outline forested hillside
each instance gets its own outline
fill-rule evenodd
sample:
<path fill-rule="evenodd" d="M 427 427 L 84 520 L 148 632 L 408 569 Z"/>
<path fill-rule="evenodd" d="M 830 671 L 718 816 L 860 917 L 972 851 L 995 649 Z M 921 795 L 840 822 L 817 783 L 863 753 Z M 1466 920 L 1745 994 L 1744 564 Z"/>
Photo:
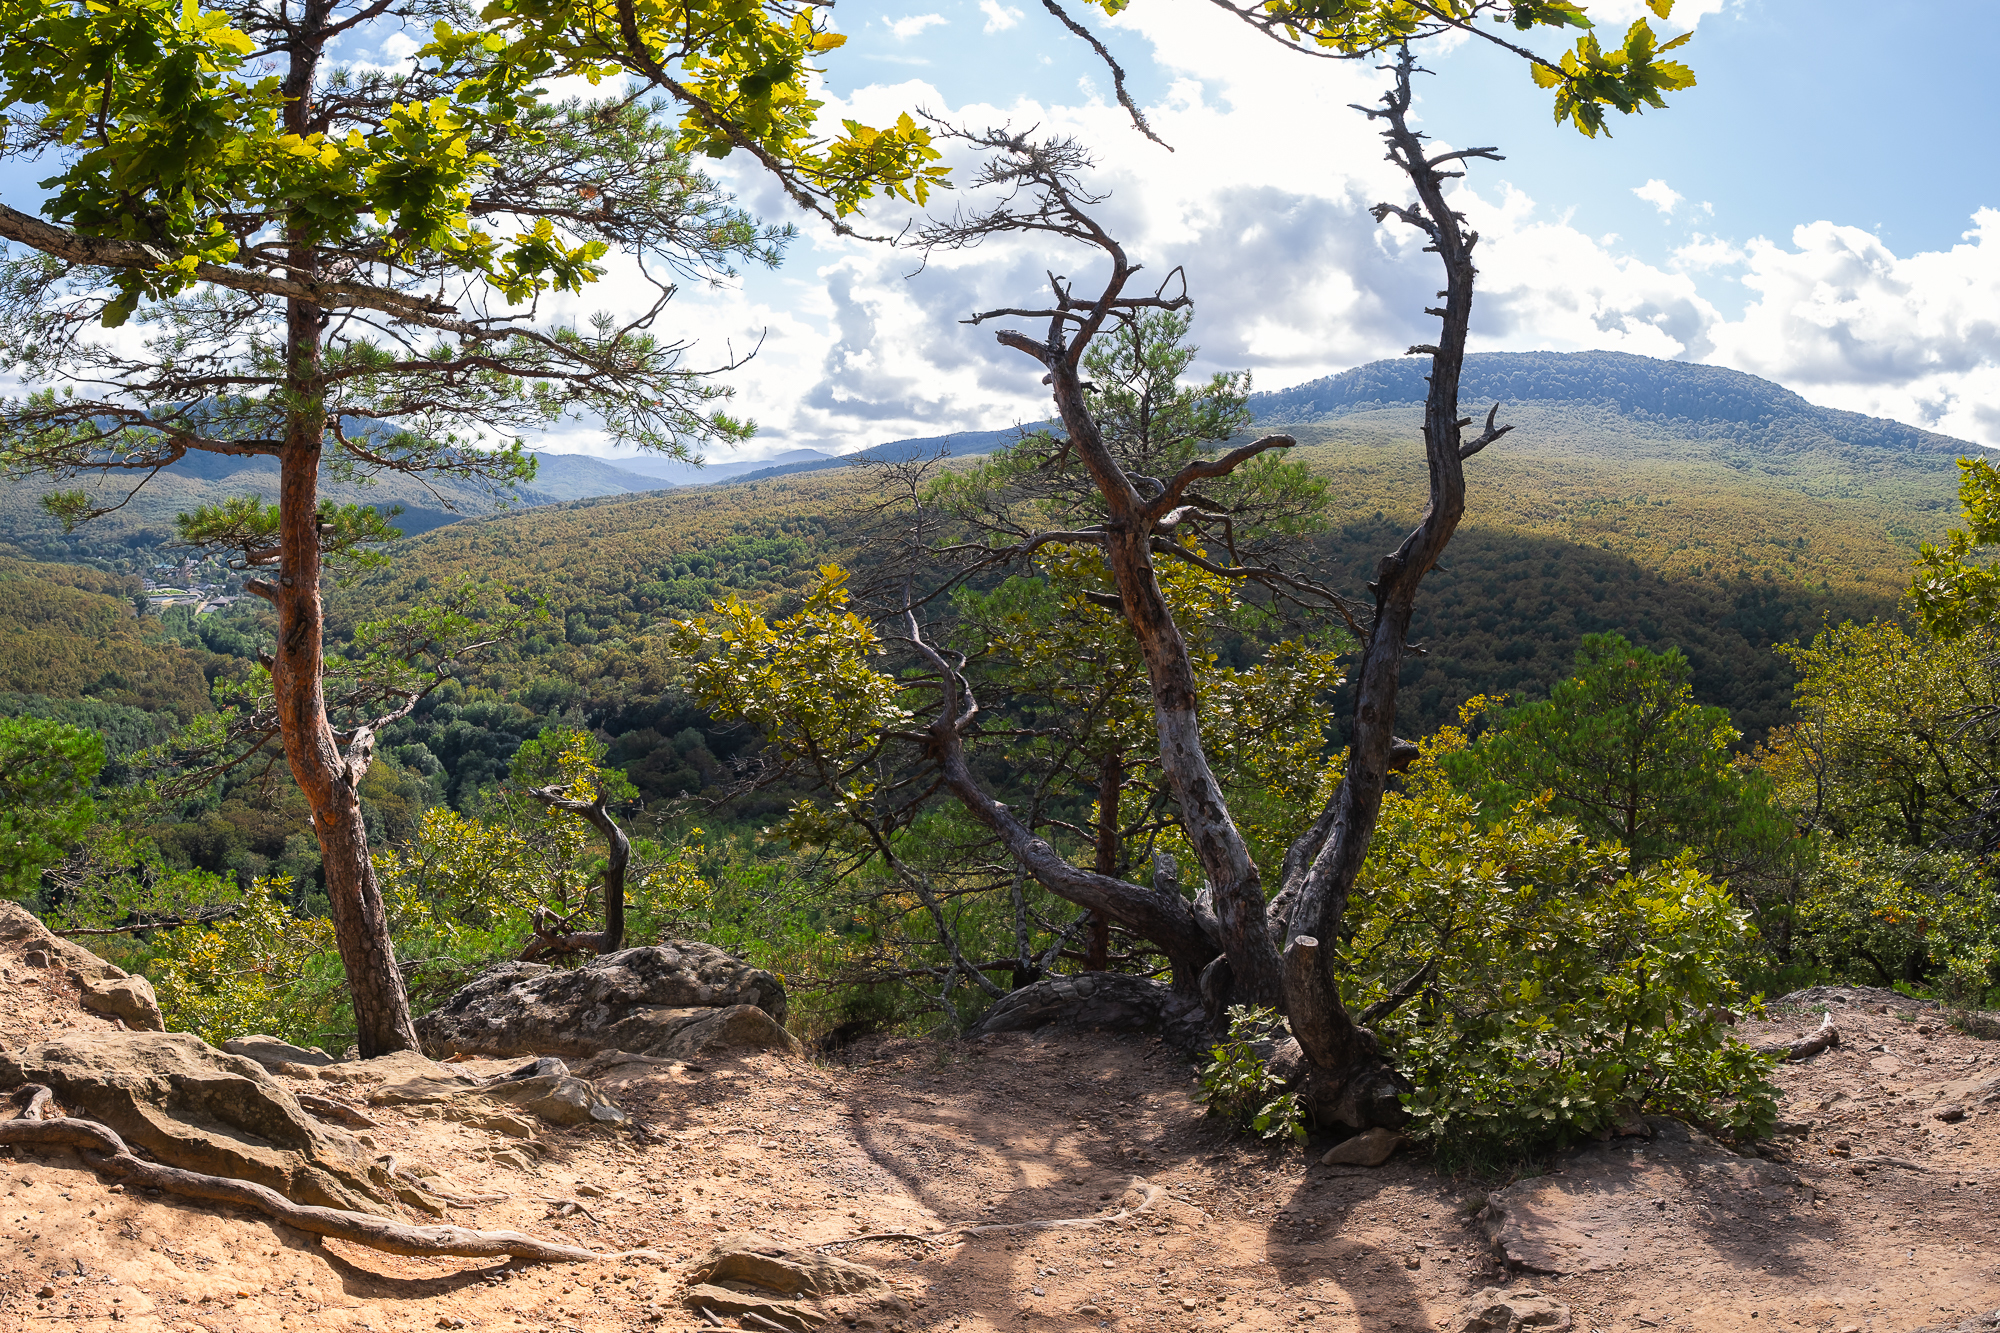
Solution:
<path fill-rule="evenodd" d="M 0 540 L 38 559 L 57 561 L 123 562 L 138 571 L 171 552 L 175 515 L 234 496 L 256 495 L 270 502 L 278 495 L 278 467 L 271 458 L 234 458 L 193 452 L 146 482 L 126 504 L 67 533 L 42 508 L 40 499 L 51 491 L 81 485 L 100 506 L 119 505 L 135 479 L 86 480 L 58 485 L 13 479 L 0 489 Z M 537 478 L 511 495 L 497 494 L 482 486 L 434 476 L 419 482 L 392 474 L 372 483 L 329 483 L 323 493 L 340 502 L 402 507 L 396 525 L 411 536 L 445 524 L 511 507 L 531 507 L 582 498 L 669 489 L 674 483 L 584 455 L 539 454 Z"/>
<path fill-rule="evenodd" d="M 1618 629 L 1646 647 L 1679 646 L 1692 662 L 1696 697 L 1726 707 L 1751 744 L 1784 719 L 1794 671 L 1772 645 L 1811 636 L 1823 622 L 1892 614 L 1917 545 L 1950 525 L 1960 443 L 1898 425 L 1812 407 L 1782 388 L 1735 372 L 1608 354 L 1473 356 L 1468 389 L 1502 404 L 1516 430 L 1470 465 L 1468 519 L 1421 601 L 1414 633 L 1426 653 L 1406 666 L 1403 730 L 1421 735 L 1450 720 L 1462 699 L 1480 692 L 1539 697 L 1566 674 L 1583 634 Z M 389 734 L 390 750 L 450 802 L 503 775 L 514 748 L 558 715 L 587 723 L 610 739 L 610 757 L 651 801 L 715 787 L 750 741 L 713 724 L 677 692 L 656 632 L 665 620 L 700 615 L 725 591 L 780 609 L 824 562 L 857 559 L 856 523 L 871 508 L 874 471 L 807 464 L 791 475 L 563 502 L 542 486 L 615 484 L 632 474 L 575 459 L 546 461 L 528 507 L 492 512 L 488 497 L 457 496 L 488 511 L 406 538 L 392 563 L 333 593 L 337 635 L 461 574 L 496 578 L 547 597 L 551 620 L 474 679 L 452 683 Z M 0 688 L 29 696 L 185 712 L 203 706 L 204 665 L 253 659 L 263 610 L 251 598 L 229 613 L 147 627 L 130 617 L 131 581 L 68 567 L 19 565 L 0 590 L 23 607 L 6 622 L 9 664 Z M 1411 399 L 1422 387 L 1415 362 L 1383 362 L 1254 401 L 1265 424 L 1290 430 L 1335 497 L 1333 527 L 1320 545 L 1323 575 L 1355 595 L 1411 522 L 1424 488 Z M 89 542 L 131 541 L 176 508 L 269 480 L 258 469 L 213 461 L 157 478 L 140 515 L 100 521 Z M 16 485 L 0 512 L 17 521 L 31 497 Z M 988 447 L 1008 431 L 950 442 Z"/>
<path fill-rule="evenodd" d="M 1772 646 L 1811 635 L 1823 621 L 1892 614 L 1918 543 L 1943 532 L 1954 515 L 1957 443 L 1897 425 L 1818 410 L 1776 386 L 1732 372 L 1621 356 L 1472 357 L 1480 388 L 1505 387 L 1513 432 L 1470 467 L 1468 520 L 1421 603 L 1415 631 L 1427 654 L 1406 667 L 1405 729 L 1419 735 L 1451 719 L 1463 698 L 1486 691 L 1539 697 L 1566 674 L 1583 634 L 1616 628 L 1646 647 L 1680 646 L 1693 664 L 1696 697 L 1727 707 L 1751 744 L 1783 719 L 1794 673 Z M 726 589 L 781 605 L 825 560 L 853 558 L 852 522 L 870 507 L 871 471 L 809 468 L 799 474 L 641 497 L 586 501 L 460 523 L 411 542 L 390 570 L 365 579 L 341 599 L 348 619 L 458 573 L 497 572 L 548 593 L 558 617 L 484 693 L 473 691 L 401 730 L 433 751 L 455 788 L 489 779 L 537 714 L 572 708 L 612 738 L 613 756 L 653 798 L 708 784 L 743 743 L 661 689 L 668 672 L 650 630 L 665 619 L 699 614 Z M 1302 440 L 1298 455 L 1332 484 L 1336 525 L 1320 546 L 1326 574 L 1358 595 L 1377 558 L 1407 531 L 1424 484 L 1411 407 L 1382 405 L 1383 396 L 1408 389 L 1396 362 L 1337 377 L 1360 387 L 1312 422 L 1283 424 Z M 1319 403 L 1319 398 L 1260 397 L 1272 425 L 1280 406 Z M 1655 413 L 1642 402 L 1670 405 L 1695 415 Z"/>

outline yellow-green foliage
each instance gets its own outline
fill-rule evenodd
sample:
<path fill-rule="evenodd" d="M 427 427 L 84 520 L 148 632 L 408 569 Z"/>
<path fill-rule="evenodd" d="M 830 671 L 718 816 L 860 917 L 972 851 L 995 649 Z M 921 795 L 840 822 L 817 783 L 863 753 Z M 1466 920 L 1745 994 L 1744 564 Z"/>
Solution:
<path fill-rule="evenodd" d="M 152 956 L 146 966 L 169 1029 L 194 1032 L 213 1044 L 249 1032 L 262 1032 L 308 1046 L 328 1040 L 348 1027 L 331 919 L 297 917 L 284 904 L 292 888 L 291 880 L 258 879 L 233 918 L 207 926 L 189 926 L 161 934 L 151 945 Z"/>
<path fill-rule="evenodd" d="M 1375 1028 L 1418 1089 L 1408 1100 L 1415 1133 L 1458 1155 L 1523 1152 L 1580 1136 L 1641 1109 L 1748 1132 L 1767 1127 L 1776 1109 L 1766 1062 L 1736 1042 L 1720 1013 L 1739 993 L 1734 977 L 1756 934 L 1726 888 L 1698 871 L 1687 856 L 1632 873 L 1623 847 L 1592 842 L 1530 800 L 1497 820 L 1455 790 L 1436 760 L 1464 746 L 1463 734 L 1447 727 L 1388 798 L 1352 910 L 1353 936 L 1342 949 L 1351 1005 L 1365 1007 L 1417 973 L 1426 973 L 1418 995 Z"/>
<path fill-rule="evenodd" d="M 157 623 L 136 618 L 133 603 L 138 581 L 77 567 L 0 558 L 0 690 L 63 699 L 93 697 L 108 703 L 152 710 L 169 708 L 185 718 L 208 710 L 207 683 L 202 670 L 202 655 L 190 653 L 161 638 Z"/>

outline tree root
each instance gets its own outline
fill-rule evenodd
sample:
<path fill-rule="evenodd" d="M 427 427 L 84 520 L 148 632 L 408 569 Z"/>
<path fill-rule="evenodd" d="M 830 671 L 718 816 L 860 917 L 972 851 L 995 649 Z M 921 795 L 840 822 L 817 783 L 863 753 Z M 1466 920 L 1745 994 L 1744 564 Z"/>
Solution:
<path fill-rule="evenodd" d="M 1839 1044 L 1839 1033 L 1833 1022 L 1831 1012 L 1823 1016 L 1822 1025 L 1813 1033 L 1796 1041 L 1768 1043 L 1752 1048 L 1756 1054 L 1780 1056 L 1783 1061 L 1803 1060 Z"/>
<path fill-rule="evenodd" d="M 1110 1216 L 1040 1220 L 1015 1223 L 967 1225 L 924 1235 L 900 1232 L 877 1233 L 845 1238 L 816 1245 L 815 1249 L 822 1250 L 869 1241 L 891 1239 L 916 1241 L 941 1245 L 948 1236 L 966 1237 L 1016 1231 L 1034 1231 L 1067 1228 L 1083 1228 L 1114 1224 L 1140 1215 L 1151 1209 L 1165 1194 L 1164 1188 L 1139 1177 L 1133 1177 L 1132 1187 L 1140 1189 L 1145 1197 L 1137 1207 L 1120 1211 Z"/>
<path fill-rule="evenodd" d="M 480 1231 L 448 1225 L 415 1226 L 371 1214 L 295 1203 L 276 1191 L 253 1182 L 195 1172 L 140 1160 L 115 1131 L 94 1121 L 71 1117 L 41 1118 L 52 1093 L 34 1084 L 31 1099 L 21 1119 L 0 1122 L 0 1144 L 74 1148 L 92 1168 L 131 1183 L 195 1200 L 244 1206 L 297 1230 L 347 1241 L 387 1253 L 410 1256 L 503 1257 L 543 1262 L 579 1262 L 637 1257 L 662 1259 L 655 1250 L 602 1253 L 548 1242 L 514 1231 Z"/>

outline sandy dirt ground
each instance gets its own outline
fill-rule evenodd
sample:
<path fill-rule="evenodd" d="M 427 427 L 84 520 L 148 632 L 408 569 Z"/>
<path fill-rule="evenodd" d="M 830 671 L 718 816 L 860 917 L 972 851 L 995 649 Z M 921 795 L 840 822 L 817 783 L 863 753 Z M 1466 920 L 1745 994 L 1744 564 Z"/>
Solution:
<path fill-rule="evenodd" d="M 1561 1155 L 1510 1184 L 1448 1179 L 1406 1151 L 1377 1169 L 1319 1166 L 1317 1153 L 1229 1137 L 1199 1117 L 1187 1058 L 1150 1039 L 1056 1030 L 957 1043 L 870 1039 L 825 1062 L 758 1057 L 707 1064 L 624 1063 L 598 1075 L 638 1129 L 543 1130 L 527 1141 L 398 1109 L 370 1109 L 369 1144 L 454 1192 L 506 1197 L 450 1213 L 462 1225 L 515 1228 L 607 1251 L 645 1247 L 661 1256 L 565 1266 L 394 1257 L 289 1231 L 244 1214 L 116 1189 L 67 1152 L 0 1152 L 0 1328 L 270 1333 L 280 1330 L 678 1330 L 713 1327 L 683 1305 L 683 1265 L 722 1237 L 830 1252 L 881 1271 L 894 1294 L 827 1326 L 894 1330 L 1452 1330 L 1467 1295 L 1489 1286 L 1532 1287 L 1569 1305 L 1576 1330 L 1678 1329 L 1904 1333 L 2000 1307 L 2000 1104 L 1974 1095 L 2000 1072 L 2000 1047 L 1899 1013 L 1841 1012 L 1839 1048 L 1782 1072 L 1786 1118 L 1808 1128 L 1751 1163 L 1722 1149 L 1621 1142 Z M 0 951 L 0 1047 L 113 1023 L 79 1012 L 73 986 Z M 1577 1253 L 1574 1272 L 1532 1273 L 1505 1264 L 1504 1201 L 1534 1198 L 1543 1254 Z M 908 1240 L 954 1226 L 1112 1216 L 1150 1197 L 1146 1211 L 1097 1225 Z M 1816 1014 L 1746 1025 L 1748 1037 L 1806 1032 Z M 315 1081 L 311 1090 L 364 1105 L 368 1084 Z M 1592 1222 L 1607 1200 L 1623 1221 Z"/>

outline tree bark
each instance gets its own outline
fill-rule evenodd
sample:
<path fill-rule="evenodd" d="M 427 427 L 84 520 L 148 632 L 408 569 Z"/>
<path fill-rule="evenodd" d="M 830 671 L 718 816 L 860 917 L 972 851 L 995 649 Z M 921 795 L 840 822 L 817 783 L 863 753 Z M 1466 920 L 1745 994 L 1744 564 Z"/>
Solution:
<path fill-rule="evenodd" d="M 1277 1006 L 1282 996 L 1280 961 L 1268 924 L 1258 870 L 1207 759 L 1200 731 L 1196 680 L 1189 652 L 1158 582 L 1152 559 L 1153 527 L 1166 511 L 1158 500 L 1147 503 L 1106 445 L 1089 405 L 1080 372 L 1082 351 L 1095 329 L 1088 325 L 1065 347 L 1035 344 L 1018 334 L 1000 333 L 1001 342 L 1035 354 L 1049 369 L 1054 399 L 1073 449 L 1089 471 L 1110 510 L 1103 547 L 1125 612 L 1147 668 L 1163 771 L 1176 800 L 1182 824 L 1209 884 L 1220 941 L 1230 963 L 1231 993 L 1222 1000 Z M 1108 312 L 1132 271 L 1121 250 L 1107 238 L 1103 243 L 1113 258 L 1113 275 L 1097 307 Z"/>
<path fill-rule="evenodd" d="M 326 313 L 302 298 L 287 301 L 286 387 L 288 396 L 286 434 L 280 461 L 280 562 L 276 584 L 259 580 L 253 589 L 273 602 L 279 621 L 271 669 L 273 693 L 288 765 L 307 801 L 321 851 L 337 945 L 349 984 L 361 1059 L 419 1047 L 367 843 L 358 790 L 368 760 L 368 737 L 357 737 L 354 755 L 343 755 L 327 714 L 323 686 L 324 616 L 317 486 L 326 421 L 322 332 Z M 303 14 L 285 83 L 287 128 L 294 133 L 310 133 L 310 99 L 332 0 L 312 0 Z M 293 229 L 292 271 L 311 276 L 316 257 L 301 224 Z"/>
<path fill-rule="evenodd" d="M 608 797 L 600 783 L 592 802 L 577 801 L 562 796 L 559 788 L 529 788 L 530 795 L 550 806 L 580 815 L 606 838 L 607 857 L 603 880 L 603 926 L 600 931 L 571 933 L 545 930 L 538 920 L 534 939 L 520 957 L 527 961 L 549 954 L 590 950 L 601 956 L 621 949 L 625 927 L 625 890 L 630 857 L 630 840 L 608 811 Z"/>
<path fill-rule="evenodd" d="M 1444 200 L 1444 158 L 1427 159 L 1422 136 L 1408 129 L 1411 61 L 1406 51 L 1397 67 L 1397 84 L 1371 118 L 1386 119 L 1391 159 L 1404 169 L 1419 195 L 1414 206 L 1377 206 L 1377 221 L 1392 215 L 1428 233 L 1446 271 L 1445 305 L 1431 311 L 1444 321 L 1438 345 L 1410 350 L 1431 353 L 1433 366 L 1422 427 L 1429 478 L 1429 502 L 1419 524 L 1395 551 L 1381 558 L 1371 589 L 1376 609 L 1361 652 L 1348 765 L 1327 819 L 1310 834 L 1324 837 L 1311 859 L 1287 857 L 1288 869 L 1297 875 L 1272 906 L 1273 921 L 1286 937 L 1285 1009 L 1294 1035 L 1353 1120 L 1393 1124 L 1403 1115 L 1395 1095 L 1408 1086 L 1382 1059 L 1374 1035 L 1354 1022 L 1341 1001 L 1338 977 L 1331 970 L 1336 951 L 1319 944 L 1343 938 L 1346 908 L 1370 846 L 1389 774 L 1399 758 L 1394 733 L 1399 682 L 1416 595 L 1423 578 L 1440 558 L 1465 510 L 1463 460 L 1506 432 L 1489 413 L 1486 432 L 1470 443 L 1462 440 L 1457 398 L 1475 282 L 1472 252 L 1477 239 Z M 1473 149 L 1450 157 L 1495 156 L 1489 149 Z"/>
<path fill-rule="evenodd" d="M 1119 808 L 1124 776 L 1123 766 L 1119 755 L 1113 753 L 1105 756 L 1100 765 L 1095 850 L 1095 869 L 1101 876 L 1115 876 L 1118 870 L 1119 836 Z M 1105 971 L 1108 965 L 1110 919 L 1101 909 L 1093 912 L 1086 950 L 1085 968 L 1089 971 Z"/>

